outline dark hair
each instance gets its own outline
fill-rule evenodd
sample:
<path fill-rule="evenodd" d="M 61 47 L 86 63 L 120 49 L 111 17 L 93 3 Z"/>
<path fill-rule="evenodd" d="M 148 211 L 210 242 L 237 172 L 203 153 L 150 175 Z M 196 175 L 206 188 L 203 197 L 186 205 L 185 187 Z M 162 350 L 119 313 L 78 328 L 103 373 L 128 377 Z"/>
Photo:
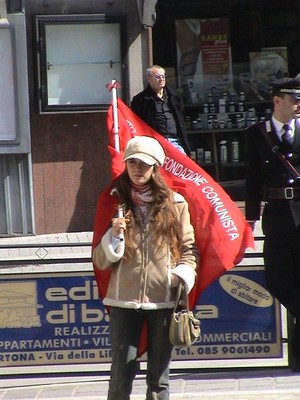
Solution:
<path fill-rule="evenodd" d="M 273 88 L 271 95 L 272 99 L 275 96 L 282 98 L 284 98 L 287 93 L 280 92 L 280 88 Z"/>

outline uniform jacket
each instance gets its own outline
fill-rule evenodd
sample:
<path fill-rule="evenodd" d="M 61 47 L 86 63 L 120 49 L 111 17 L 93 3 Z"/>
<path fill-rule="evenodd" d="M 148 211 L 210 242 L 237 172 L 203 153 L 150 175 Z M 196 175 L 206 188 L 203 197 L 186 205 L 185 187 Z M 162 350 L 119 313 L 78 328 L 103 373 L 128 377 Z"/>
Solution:
<path fill-rule="evenodd" d="M 176 289 L 171 288 L 171 274 L 174 273 L 184 280 L 187 285 L 189 290 L 193 287 L 195 278 L 195 270 L 199 260 L 199 256 L 198 251 L 195 245 L 193 228 L 190 222 L 190 216 L 188 210 L 188 205 L 182 196 L 178 194 L 174 194 L 174 198 L 178 211 L 178 216 L 183 228 L 183 249 L 181 258 L 176 265 L 172 265 L 170 261 L 170 255 L 169 248 L 166 244 L 158 248 L 155 244 L 155 230 L 152 225 L 147 224 L 143 230 L 137 227 L 137 231 L 134 236 L 136 239 L 136 250 L 133 256 L 130 260 L 123 259 L 124 249 L 124 241 L 119 244 L 115 250 L 112 248 L 111 232 L 111 228 L 106 232 L 101 241 L 95 248 L 93 252 L 93 261 L 96 266 L 101 269 L 111 268 L 111 275 L 106 297 L 103 301 L 104 305 L 136 309 L 140 308 L 147 309 L 153 309 L 172 308 L 174 304 Z"/>
<path fill-rule="evenodd" d="M 297 183 L 291 183 L 291 174 L 271 149 L 261 130 L 267 125 L 272 129 L 268 133 L 271 137 L 275 145 L 277 145 L 282 153 L 287 157 L 289 153 L 277 135 L 271 120 L 265 125 L 265 121 L 249 127 L 246 132 L 246 220 L 259 220 L 260 216 L 261 202 L 266 200 L 263 215 L 263 225 L 264 233 L 271 233 L 276 231 L 277 229 L 282 232 L 292 224 L 300 225 L 300 200 L 278 200 L 265 198 L 266 188 L 284 188 L 297 185 Z M 288 158 L 291 163 L 296 169 L 300 171 L 300 124 L 297 119 L 295 127 L 295 138 L 290 158 Z"/>
<path fill-rule="evenodd" d="M 141 118 L 145 122 L 154 129 L 156 116 L 155 93 L 148 84 L 147 88 L 132 98 L 131 110 Z M 174 111 L 174 117 L 176 122 L 178 135 L 181 141 L 186 154 L 190 155 L 190 148 L 184 123 L 184 117 L 183 119 L 184 112 L 182 103 L 178 94 L 169 87 L 165 85 L 165 89 L 170 100 L 171 105 Z"/>

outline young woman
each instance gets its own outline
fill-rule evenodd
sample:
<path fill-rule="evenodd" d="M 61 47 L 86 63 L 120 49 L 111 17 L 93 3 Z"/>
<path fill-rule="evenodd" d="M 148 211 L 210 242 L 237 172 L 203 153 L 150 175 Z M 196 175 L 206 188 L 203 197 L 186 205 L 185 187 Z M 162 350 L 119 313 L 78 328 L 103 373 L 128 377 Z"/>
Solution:
<path fill-rule="evenodd" d="M 112 353 L 112 360 L 108 400 L 129 400 L 137 367 L 138 348 L 144 323 L 147 330 L 147 400 L 169 400 L 169 367 L 171 359 L 172 346 L 169 340 L 169 326 L 175 300 L 176 289 L 181 279 L 185 284 L 190 292 L 195 282 L 195 271 L 199 256 L 194 240 L 194 232 L 191 222 L 187 204 L 182 196 L 169 190 L 158 169 L 163 165 L 165 156 L 163 148 L 156 139 L 143 136 L 138 136 L 129 140 L 124 152 L 125 171 L 117 178 L 116 188 L 125 216 L 112 218 L 112 224 L 93 251 L 93 263 L 101 269 L 111 268 L 111 275 L 106 296 L 102 303 L 110 307 L 110 337 Z"/>

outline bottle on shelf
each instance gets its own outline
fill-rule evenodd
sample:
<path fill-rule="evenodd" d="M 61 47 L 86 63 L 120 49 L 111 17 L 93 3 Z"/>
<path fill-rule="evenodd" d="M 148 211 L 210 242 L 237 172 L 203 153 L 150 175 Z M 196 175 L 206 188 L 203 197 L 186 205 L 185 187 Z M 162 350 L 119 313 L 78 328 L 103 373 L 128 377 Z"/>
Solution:
<path fill-rule="evenodd" d="M 238 111 L 240 112 L 244 112 L 244 104 L 241 100 L 238 104 Z"/>
<path fill-rule="evenodd" d="M 187 130 L 190 130 L 192 127 L 191 118 L 190 116 L 186 116 L 185 119 L 185 126 Z"/>
<path fill-rule="evenodd" d="M 198 129 L 202 129 L 203 127 L 202 120 L 200 116 L 198 116 L 197 121 L 198 125 Z"/>
<path fill-rule="evenodd" d="M 239 162 L 239 156 L 240 158 L 239 151 L 239 141 L 237 139 L 233 139 L 233 141 L 231 143 L 231 161 L 234 162 Z"/>
<path fill-rule="evenodd" d="M 208 103 L 212 103 L 213 101 L 213 97 L 212 93 L 208 93 L 207 98 Z"/>
<path fill-rule="evenodd" d="M 213 128 L 213 118 L 209 118 L 207 122 L 207 128 L 210 130 L 214 129 Z"/>
<path fill-rule="evenodd" d="M 227 163 L 227 141 L 225 140 L 221 141 L 220 142 L 220 162 L 223 163 Z"/>
<path fill-rule="evenodd" d="M 198 128 L 198 122 L 196 118 L 194 121 L 193 119 L 191 125 L 193 130 L 197 130 Z"/>
<path fill-rule="evenodd" d="M 226 100 L 224 98 L 220 98 L 222 99 L 219 99 L 219 113 L 220 113 L 224 114 L 226 111 Z"/>
<path fill-rule="evenodd" d="M 214 103 L 210 103 L 209 110 L 210 113 L 215 113 L 216 112 L 216 108 Z"/>
<path fill-rule="evenodd" d="M 195 149 L 194 151 L 193 149 L 190 154 L 191 159 L 195 162 L 197 162 L 196 153 Z"/>
<path fill-rule="evenodd" d="M 231 112 L 235 112 L 235 102 L 234 101 L 230 101 L 229 104 L 229 110 L 227 111 Z"/>
<path fill-rule="evenodd" d="M 210 164 L 212 161 L 211 151 L 209 150 L 205 150 L 204 153 L 204 163 L 206 164 Z"/>
<path fill-rule="evenodd" d="M 246 101 L 245 100 L 245 92 L 241 91 L 239 96 L 239 100 L 242 102 Z"/>
<path fill-rule="evenodd" d="M 198 164 L 203 164 L 204 162 L 204 148 L 197 148 L 196 151 L 196 159 Z"/>

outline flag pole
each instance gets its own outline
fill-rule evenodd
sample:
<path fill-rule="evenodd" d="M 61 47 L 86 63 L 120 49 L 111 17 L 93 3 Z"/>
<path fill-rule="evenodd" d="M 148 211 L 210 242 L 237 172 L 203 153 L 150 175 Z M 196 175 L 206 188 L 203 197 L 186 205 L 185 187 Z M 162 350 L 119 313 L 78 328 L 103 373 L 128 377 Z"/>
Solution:
<path fill-rule="evenodd" d="M 107 84 L 106 87 L 112 92 L 112 96 L 113 118 L 113 128 L 114 140 L 114 144 L 116 151 L 120 152 L 120 143 L 119 134 L 118 117 L 117 96 L 117 88 L 121 86 L 119 84 L 114 78 L 111 82 L 111 84 Z M 124 214 L 123 207 L 119 203 L 118 208 L 118 216 L 119 218 L 123 218 Z M 124 240 L 124 230 L 122 229 L 119 235 L 119 240 L 122 241 Z M 111 195 L 115 195 L 114 194 L 118 195 L 117 191 L 115 188 L 111 191 Z"/>
<path fill-rule="evenodd" d="M 113 114 L 113 126 L 114 140 L 115 148 L 119 153 L 120 151 L 120 143 L 119 136 L 118 117 L 117 98 L 117 82 L 114 78 L 111 83 L 112 98 Z"/>

